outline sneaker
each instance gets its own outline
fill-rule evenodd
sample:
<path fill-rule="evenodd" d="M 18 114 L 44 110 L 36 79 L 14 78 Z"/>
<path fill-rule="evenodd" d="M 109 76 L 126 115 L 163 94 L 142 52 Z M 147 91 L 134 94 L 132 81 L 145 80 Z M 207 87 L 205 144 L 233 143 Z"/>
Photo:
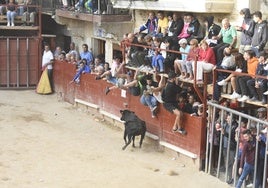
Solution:
<path fill-rule="evenodd" d="M 233 92 L 233 94 L 231 96 L 232 99 L 241 98 L 241 95 L 235 92 Z"/>
<path fill-rule="evenodd" d="M 267 95 L 268 95 L 268 91 L 267 91 L 262 94 Z"/>
<path fill-rule="evenodd" d="M 185 129 L 181 128 L 177 130 L 179 131 L 178 132 L 183 135 L 186 135 L 187 133 Z"/>
<path fill-rule="evenodd" d="M 262 99 L 261 103 L 263 104 L 267 104 L 267 99 Z"/>
<path fill-rule="evenodd" d="M 102 79 L 101 76 L 97 76 L 96 75 L 95 80 L 98 80 Z"/>
<path fill-rule="evenodd" d="M 107 95 L 110 91 L 109 87 L 107 86 L 105 89 L 105 95 Z"/>
<path fill-rule="evenodd" d="M 243 95 L 241 99 L 240 97 L 238 100 L 240 102 L 244 102 L 249 99 L 249 97 L 245 95 Z"/>
<path fill-rule="evenodd" d="M 227 85 L 227 82 L 224 80 L 222 80 L 217 83 L 219 86 L 223 86 Z"/>
<path fill-rule="evenodd" d="M 258 98 L 254 96 L 255 97 L 253 97 L 248 100 L 253 101 L 258 101 Z"/>
<path fill-rule="evenodd" d="M 9 23 L 8 21 L 7 26 L 10 26 L 10 22 Z"/>
<path fill-rule="evenodd" d="M 157 117 L 156 116 L 156 112 L 157 106 L 155 106 L 151 109 L 152 117 L 153 118 Z"/>
<path fill-rule="evenodd" d="M 11 25 L 12 27 L 15 26 L 13 22 Z"/>

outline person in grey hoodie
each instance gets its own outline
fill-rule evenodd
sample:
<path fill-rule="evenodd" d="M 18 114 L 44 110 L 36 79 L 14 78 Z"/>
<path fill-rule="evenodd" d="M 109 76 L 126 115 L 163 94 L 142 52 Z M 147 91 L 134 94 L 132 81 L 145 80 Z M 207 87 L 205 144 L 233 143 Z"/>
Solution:
<path fill-rule="evenodd" d="M 245 8 L 240 11 L 240 15 L 243 17 L 243 21 L 241 26 L 237 26 L 236 29 L 241 32 L 241 38 L 240 43 L 239 52 L 243 54 L 244 52 L 245 51 L 251 49 L 252 39 L 254 32 L 254 28 L 255 24 L 252 18 L 251 17 L 250 10 L 247 8 Z"/>
<path fill-rule="evenodd" d="M 253 19 L 256 24 L 254 29 L 254 33 L 252 38 L 252 42 L 251 47 L 252 45 L 252 50 L 255 52 L 256 56 L 259 56 L 259 52 L 263 51 L 264 48 L 267 42 L 268 37 L 268 33 L 267 22 L 263 20 L 262 19 L 262 14 L 260 11 L 256 11 L 253 15 Z"/>

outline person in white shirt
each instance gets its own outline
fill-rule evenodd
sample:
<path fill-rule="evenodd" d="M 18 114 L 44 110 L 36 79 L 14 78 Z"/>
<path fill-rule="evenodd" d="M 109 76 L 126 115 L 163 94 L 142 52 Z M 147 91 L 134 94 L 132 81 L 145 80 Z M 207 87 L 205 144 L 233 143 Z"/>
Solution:
<path fill-rule="evenodd" d="M 53 65 L 52 65 L 54 61 L 54 58 L 53 53 L 52 53 L 48 44 L 45 44 L 44 47 L 44 52 L 42 58 L 42 70 L 43 70 L 47 69 L 50 85 L 53 91 L 54 86 L 53 83 Z"/>

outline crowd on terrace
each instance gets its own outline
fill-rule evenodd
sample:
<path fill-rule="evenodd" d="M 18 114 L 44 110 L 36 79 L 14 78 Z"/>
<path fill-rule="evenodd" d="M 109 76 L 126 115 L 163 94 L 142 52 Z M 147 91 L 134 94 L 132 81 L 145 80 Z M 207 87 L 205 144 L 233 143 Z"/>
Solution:
<path fill-rule="evenodd" d="M 58 46 L 53 54 L 56 60 L 73 64 L 77 67 L 77 71 L 70 83 L 79 84 L 81 75 L 87 73 L 95 74 L 96 80 L 106 80 L 114 85 L 103 89 L 106 95 L 118 88 L 126 90 L 133 96 L 139 96 L 141 104 L 147 106 L 152 118 L 156 118 L 159 104 L 163 105 L 166 110 L 177 115 L 172 130 L 186 136 L 187 132 L 182 122 L 183 113 L 189 113 L 195 116 L 203 116 L 203 106 L 190 85 L 185 83 L 203 82 L 203 73 L 216 73 L 217 79 L 213 89 L 212 102 L 220 101 L 222 87 L 230 81 L 233 93 L 229 97 L 239 102 L 252 101 L 259 101 L 259 105 L 267 105 L 267 85 L 268 61 L 265 46 L 267 42 L 267 24 L 260 11 L 254 12 L 252 18 L 249 8 L 244 8 L 239 12 L 244 21 L 238 26 L 233 26 L 227 17 L 222 19 L 221 25 L 215 24 L 213 16 L 208 16 L 198 19 L 191 13 L 180 14 L 176 12 L 163 12 L 158 10 L 157 14 L 149 12 L 147 21 L 142 24 L 137 32 L 124 34 L 121 44 L 123 53 L 114 53 L 112 63 L 107 63 L 103 54 L 98 54 L 95 58 L 87 44 L 82 44 L 82 50 L 79 54 L 73 41 L 70 45 L 70 49 L 67 53 Z M 266 126 L 259 127 L 247 124 L 247 119 L 239 120 L 227 113 L 221 119 L 218 111 L 214 127 L 216 131 L 214 137 L 215 147 L 219 147 L 219 134 L 224 135 L 224 150 L 230 141 L 234 150 L 236 146 L 235 142 L 239 142 L 239 158 L 235 158 L 234 153 L 228 153 L 230 160 L 226 160 L 227 153 L 223 152 L 224 164 L 228 163 L 229 168 L 227 183 L 232 184 L 234 180 L 233 168 L 234 160 L 240 160 L 238 171 L 241 175 L 236 187 L 240 187 L 248 174 L 255 168 L 252 162 L 255 156 L 247 149 L 255 147 L 254 143 L 259 142 L 261 146 L 265 145 L 267 130 Z M 262 107 L 257 109 L 255 116 L 267 122 L 267 109 Z M 259 175 L 255 187 L 262 186 L 261 178 L 265 168 L 257 168 Z M 234 108 L 227 99 L 221 104 L 230 108 Z M 241 33 L 240 43 L 237 42 L 237 32 Z M 263 152 L 259 156 L 258 162 L 263 162 Z M 72 1 L 72 8 L 78 2 Z M 215 158 L 215 164 L 219 164 Z"/>

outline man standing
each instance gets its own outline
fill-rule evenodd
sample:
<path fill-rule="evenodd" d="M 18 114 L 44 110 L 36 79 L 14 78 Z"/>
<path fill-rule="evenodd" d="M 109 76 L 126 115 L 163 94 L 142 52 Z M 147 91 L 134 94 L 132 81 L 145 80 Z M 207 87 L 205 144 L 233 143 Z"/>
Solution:
<path fill-rule="evenodd" d="M 265 46 L 267 41 L 267 37 L 268 33 L 267 24 L 266 22 L 262 20 L 262 13 L 260 11 L 256 11 L 253 15 L 253 19 L 256 24 L 255 23 L 254 33 L 252 38 L 252 42 L 251 47 L 252 45 L 252 50 L 255 52 L 256 56 L 259 56 L 259 52 L 263 51 L 263 50 Z"/>
<path fill-rule="evenodd" d="M 80 59 L 83 60 L 81 59 L 85 59 L 87 60 L 87 64 L 90 68 L 91 63 L 93 63 L 93 58 L 94 60 L 93 56 L 92 51 L 91 53 L 88 49 L 88 45 L 87 44 L 83 44 L 82 46 L 83 50 L 84 51 L 80 53 Z"/>
<path fill-rule="evenodd" d="M 42 59 L 42 70 L 46 70 L 44 69 L 47 68 L 48 74 L 48 76 L 50 84 L 52 90 L 52 92 L 54 87 L 53 80 L 53 67 L 52 65 L 54 60 L 53 53 L 52 53 L 48 44 L 45 44 L 44 47 L 45 48 L 44 51 Z"/>

